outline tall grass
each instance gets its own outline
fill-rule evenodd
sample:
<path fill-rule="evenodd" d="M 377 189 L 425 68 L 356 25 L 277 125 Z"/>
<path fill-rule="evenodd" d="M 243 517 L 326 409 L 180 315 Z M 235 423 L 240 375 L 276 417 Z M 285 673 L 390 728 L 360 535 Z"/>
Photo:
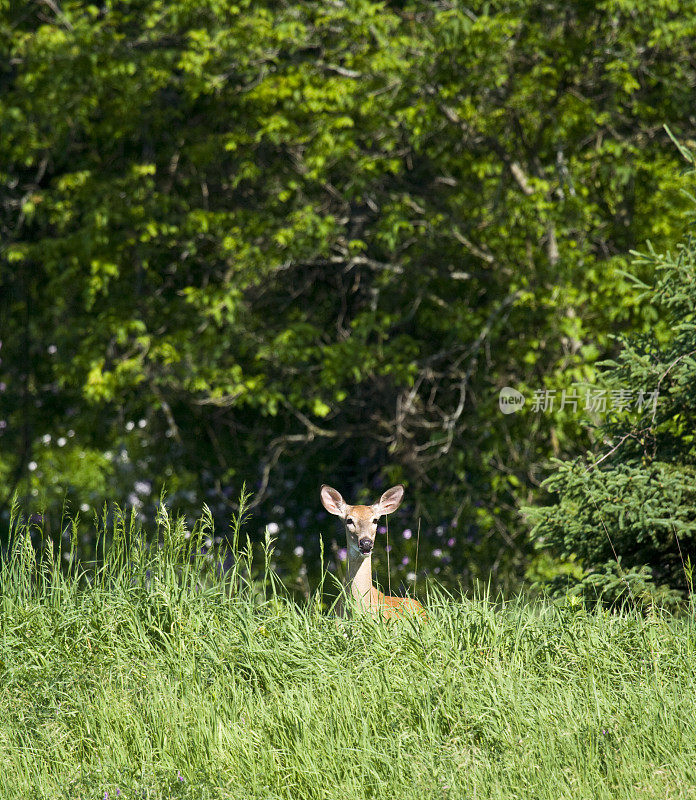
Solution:
<path fill-rule="evenodd" d="M 14 522 L 12 544 L 0 570 L 0 799 L 33 798 L 313 798 L 345 800 L 352 798 L 550 798 L 696 798 L 696 644 L 694 615 L 588 612 L 557 604 L 493 603 L 489 598 L 457 599 L 433 591 L 427 601 L 428 621 L 383 625 L 361 617 L 338 625 L 322 611 L 318 595 L 301 607 L 289 600 L 263 560 L 256 575 L 250 544 L 241 542 L 241 517 L 235 521 L 235 553 L 229 573 L 217 573 L 202 551 L 214 530 L 206 512 L 191 530 L 161 508 L 157 544 L 148 548 L 131 520 L 118 513 L 103 522 L 98 563 L 80 566 L 49 547 L 37 558 L 38 532 L 19 518 Z"/>

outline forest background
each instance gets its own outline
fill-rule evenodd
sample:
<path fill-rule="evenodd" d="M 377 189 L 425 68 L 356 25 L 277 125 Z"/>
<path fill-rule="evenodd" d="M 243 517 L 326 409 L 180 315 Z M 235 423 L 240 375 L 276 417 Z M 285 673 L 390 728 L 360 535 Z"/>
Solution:
<path fill-rule="evenodd" d="M 406 484 L 406 502 L 390 523 L 390 581 L 408 588 L 426 572 L 449 586 L 471 587 L 478 578 L 508 592 L 578 565 L 545 549 L 520 509 L 554 501 L 540 484 L 555 469 L 549 460 L 610 449 L 602 426 L 612 412 L 585 401 L 602 383 L 598 363 L 620 351 L 615 334 L 669 336 L 670 323 L 627 273 L 651 285 L 656 275 L 651 259 L 632 262 L 631 250 L 674 248 L 692 224 L 681 155 L 663 126 L 688 147 L 695 146 L 696 17 L 675 0 L 451 2 L 248 2 L 168 0 L 0 2 L 0 521 L 6 536 L 13 496 L 26 514 L 55 539 L 64 534 L 64 512 L 78 516 L 84 557 L 95 550 L 93 516 L 115 503 L 135 509 L 147 531 L 163 491 L 169 506 L 192 518 L 207 503 L 223 540 L 244 484 L 253 494 L 247 530 L 255 541 L 277 536 L 276 568 L 306 595 L 319 572 L 321 536 L 329 569 L 341 572 L 345 542 L 319 504 L 319 485 L 329 482 L 354 502 L 375 500 L 393 482 Z M 527 398 L 518 413 L 502 414 L 498 394 L 508 386 Z M 379 547 L 378 573 L 386 583 L 387 548 Z M 560 401 L 577 391 L 577 405 Z"/>

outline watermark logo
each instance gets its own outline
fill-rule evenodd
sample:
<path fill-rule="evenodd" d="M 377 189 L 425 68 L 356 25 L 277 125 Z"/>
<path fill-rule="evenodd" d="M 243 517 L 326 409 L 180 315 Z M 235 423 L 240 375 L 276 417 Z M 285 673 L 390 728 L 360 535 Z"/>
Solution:
<path fill-rule="evenodd" d="M 587 412 L 597 415 L 605 414 L 611 411 L 619 413 L 629 411 L 641 413 L 650 412 L 655 413 L 659 395 L 658 391 L 646 391 L 642 388 L 636 393 L 629 389 L 620 389 L 614 390 L 572 387 L 570 389 L 554 390 L 535 390 L 529 405 L 531 412 L 542 413 L 569 410 L 575 413 Z M 506 386 L 499 391 L 499 408 L 503 414 L 513 414 L 524 407 L 526 399 L 522 393 L 511 387 Z"/>
<path fill-rule="evenodd" d="M 500 390 L 499 397 L 499 408 L 503 414 L 511 414 L 521 409 L 525 403 L 525 398 L 523 394 L 517 390 L 511 387 L 504 387 Z"/>

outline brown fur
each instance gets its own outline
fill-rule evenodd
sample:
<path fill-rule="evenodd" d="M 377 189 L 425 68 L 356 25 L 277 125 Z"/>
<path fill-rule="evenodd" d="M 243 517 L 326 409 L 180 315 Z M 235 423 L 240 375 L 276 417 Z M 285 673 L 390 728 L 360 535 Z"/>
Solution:
<path fill-rule="evenodd" d="M 403 497 L 403 486 L 398 485 L 386 491 L 377 503 L 370 505 L 347 505 L 338 491 L 324 484 L 321 488 L 321 500 L 326 510 L 342 519 L 345 523 L 348 558 L 348 567 L 346 579 L 346 589 L 352 596 L 359 608 L 369 611 L 373 616 L 388 620 L 408 614 L 415 614 L 423 618 L 427 617 L 421 603 L 413 599 L 389 596 L 377 590 L 372 583 L 371 564 L 372 547 L 375 541 L 378 521 L 383 514 L 392 513 L 400 504 Z M 368 542 L 370 546 L 369 552 L 361 552 L 360 544 L 364 547 Z"/>

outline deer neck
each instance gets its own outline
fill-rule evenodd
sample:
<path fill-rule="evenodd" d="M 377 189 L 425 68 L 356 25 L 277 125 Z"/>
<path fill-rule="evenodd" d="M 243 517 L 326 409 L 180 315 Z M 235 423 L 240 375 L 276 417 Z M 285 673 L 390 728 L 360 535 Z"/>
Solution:
<path fill-rule="evenodd" d="M 346 587 L 354 599 L 358 607 L 364 609 L 373 609 L 375 591 L 372 584 L 371 553 L 365 556 L 362 555 L 356 546 L 352 546 L 348 540 L 347 554 L 348 560 L 348 567 L 346 579 Z"/>

